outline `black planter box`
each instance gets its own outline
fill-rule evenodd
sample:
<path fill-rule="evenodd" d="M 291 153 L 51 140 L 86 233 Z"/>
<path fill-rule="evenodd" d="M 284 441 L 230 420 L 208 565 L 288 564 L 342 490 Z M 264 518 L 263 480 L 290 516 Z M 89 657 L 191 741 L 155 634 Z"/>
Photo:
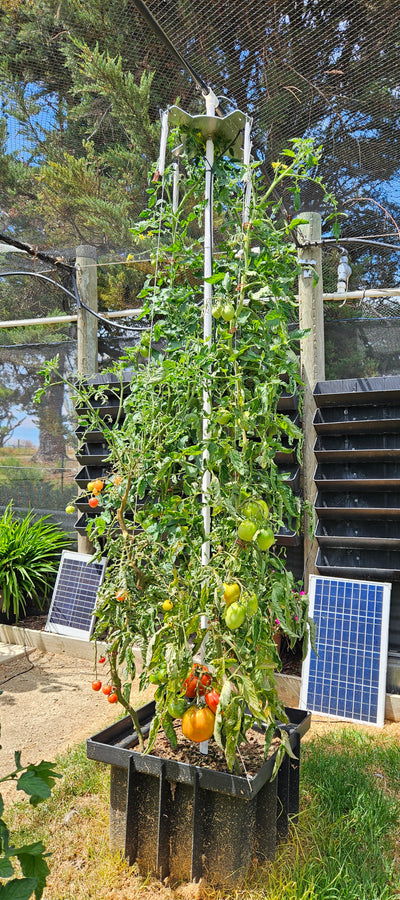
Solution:
<path fill-rule="evenodd" d="M 314 454 L 319 463 L 326 462 L 347 461 L 352 465 L 354 460 L 388 460 L 400 458 L 400 434 L 382 434 L 353 434 L 340 436 L 331 434 L 317 436 L 314 446 Z"/>
<path fill-rule="evenodd" d="M 400 522 L 396 520 L 340 519 L 328 519 L 319 521 L 315 533 L 319 546 L 342 547 L 362 547 L 374 549 L 380 547 L 387 549 L 400 549 Z"/>
<path fill-rule="evenodd" d="M 320 575 L 328 575 L 346 578 L 363 578 L 371 581 L 400 581 L 400 557 L 399 552 L 380 549 L 374 550 L 362 548 L 324 548 L 319 548 L 316 559 L 316 566 Z"/>
<path fill-rule="evenodd" d="M 137 863 L 141 874 L 153 873 L 161 879 L 168 877 L 173 881 L 190 881 L 205 877 L 217 885 L 231 886 L 240 884 L 250 863 L 274 858 L 277 840 L 286 838 L 290 818 L 297 817 L 299 806 L 300 739 L 310 727 L 311 713 L 295 709 L 286 709 L 290 724 L 285 726 L 296 760 L 286 755 L 275 780 L 271 780 L 276 754 L 267 760 L 256 775 L 248 778 L 139 753 L 134 749 L 138 741 L 129 716 L 87 740 L 87 757 L 111 764 L 110 821 L 111 846 L 128 858 L 130 864 Z M 149 728 L 155 710 L 154 701 L 137 711 L 143 730 Z"/>
<path fill-rule="evenodd" d="M 101 441 L 99 442 L 87 442 L 80 447 L 76 453 L 76 457 L 81 466 L 96 466 L 101 465 L 110 453 L 109 448 L 106 442 Z"/>
<path fill-rule="evenodd" d="M 104 435 L 102 430 L 97 429 L 91 430 L 87 429 L 83 426 L 78 426 L 75 430 L 75 434 L 78 439 L 80 445 L 84 440 L 91 443 L 98 443 L 104 441 Z"/>
<path fill-rule="evenodd" d="M 74 479 L 76 483 L 81 489 L 86 490 L 88 483 L 97 479 L 107 479 L 110 469 L 106 466 L 84 466 L 77 474 Z"/>
<path fill-rule="evenodd" d="M 379 377 L 343 379 L 321 382 L 317 382 L 313 394 L 317 406 L 326 406 L 352 404 L 391 402 L 399 402 L 400 394 L 400 376 L 377 376 Z"/>
<path fill-rule="evenodd" d="M 352 518 L 366 517 L 370 519 L 376 517 L 390 519 L 400 517 L 400 492 L 391 491 L 387 492 L 367 492 L 357 491 L 356 493 L 319 491 L 316 498 L 315 507 L 318 518 L 337 518 L 343 515 Z"/>
<path fill-rule="evenodd" d="M 318 488 L 325 490 L 351 489 L 385 490 L 392 487 L 400 490 L 400 466 L 394 462 L 374 462 L 355 460 L 353 464 L 349 463 L 326 464 L 318 463 L 314 476 L 314 481 Z"/>
<path fill-rule="evenodd" d="M 317 434 L 345 434 L 354 432 L 359 433 L 374 433 L 393 432 L 400 433 L 400 404 L 390 406 L 386 405 L 376 406 L 346 406 L 342 402 L 342 408 L 320 408 L 316 410 L 313 420 L 313 424 Z"/>

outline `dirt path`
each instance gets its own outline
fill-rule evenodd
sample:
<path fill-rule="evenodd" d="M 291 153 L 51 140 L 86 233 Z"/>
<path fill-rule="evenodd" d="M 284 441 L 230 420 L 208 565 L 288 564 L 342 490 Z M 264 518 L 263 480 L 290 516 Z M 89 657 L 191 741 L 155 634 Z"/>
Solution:
<path fill-rule="evenodd" d="M 0 666 L 0 717 L 1 727 L 0 778 L 14 768 L 14 750 L 22 750 L 22 764 L 36 763 L 43 759 L 51 761 L 70 746 L 84 740 L 118 718 L 119 707 L 108 703 L 102 692 L 97 693 L 92 690 L 93 666 L 91 662 L 70 657 L 66 654 L 57 655 L 31 649 L 27 654 L 12 662 Z M 7 784 L 1 785 L 3 797 L 14 795 L 15 787 Z M 150 690 L 134 697 L 134 705 L 151 698 Z"/>

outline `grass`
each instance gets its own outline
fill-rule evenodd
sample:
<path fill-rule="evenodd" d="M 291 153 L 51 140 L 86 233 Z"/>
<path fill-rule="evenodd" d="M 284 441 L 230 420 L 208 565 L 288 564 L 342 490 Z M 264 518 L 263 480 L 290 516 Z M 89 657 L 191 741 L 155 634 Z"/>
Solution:
<path fill-rule="evenodd" d="M 396 740 L 355 728 L 336 728 L 326 736 L 312 738 L 302 744 L 301 810 L 297 825 L 291 829 L 289 840 L 278 848 L 275 861 L 251 872 L 243 890 L 223 893 L 234 900 L 393 900 L 400 897 L 400 857 L 398 840 L 400 813 L 400 746 Z M 20 839 L 25 841 L 42 838 L 53 854 L 50 860 L 51 873 L 43 900 L 151 900 L 165 900 L 177 895 L 171 889 L 152 879 L 140 879 L 117 854 L 112 854 L 108 848 L 109 767 L 87 760 L 83 744 L 59 760 L 59 770 L 64 775 L 50 800 L 33 810 L 24 802 L 13 805 L 7 818 Z M 206 888 L 206 897 L 216 900 L 223 894 Z M 195 891 L 185 897 L 197 896 Z"/>

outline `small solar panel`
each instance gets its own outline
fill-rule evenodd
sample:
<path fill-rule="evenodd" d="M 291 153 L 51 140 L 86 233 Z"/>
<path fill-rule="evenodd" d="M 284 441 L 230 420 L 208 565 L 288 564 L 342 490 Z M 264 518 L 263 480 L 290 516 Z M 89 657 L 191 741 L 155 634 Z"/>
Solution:
<path fill-rule="evenodd" d="M 105 569 L 107 560 L 105 558 L 98 562 L 92 560 L 92 555 L 67 551 L 63 551 L 53 593 L 50 607 L 45 628 L 46 631 L 72 636 L 85 640 L 89 640 L 94 627 L 94 613 L 97 597 L 97 592 L 104 578 Z"/>
<path fill-rule="evenodd" d="M 383 726 L 384 722 L 389 619 L 391 584 L 326 577 L 311 575 L 309 587 L 309 613 L 316 626 L 316 641 L 317 655 L 310 647 L 303 665 L 300 698 L 300 706 L 323 715 Z"/>

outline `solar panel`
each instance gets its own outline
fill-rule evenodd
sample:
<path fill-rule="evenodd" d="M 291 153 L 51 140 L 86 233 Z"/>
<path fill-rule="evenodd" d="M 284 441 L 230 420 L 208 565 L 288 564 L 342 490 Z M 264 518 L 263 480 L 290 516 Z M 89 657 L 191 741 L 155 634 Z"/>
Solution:
<path fill-rule="evenodd" d="M 300 698 L 300 706 L 323 715 L 383 726 L 384 720 L 389 618 L 391 584 L 326 577 L 311 575 L 309 589 L 309 612 L 316 625 L 316 646 L 318 656 L 310 647 L 303 665 Z"/>
<path fill-rule="evenodd" d="M 69 551 L 63 551 L 53 593 L 45 629 L 47 631 L 72 636 L 85 640 L 89 640 L 94 626 L 94 612 L 97 596 L 97 592 L 104 578 L 106 559 L 97 562 L 92 560 L 91 555 Z"/>

